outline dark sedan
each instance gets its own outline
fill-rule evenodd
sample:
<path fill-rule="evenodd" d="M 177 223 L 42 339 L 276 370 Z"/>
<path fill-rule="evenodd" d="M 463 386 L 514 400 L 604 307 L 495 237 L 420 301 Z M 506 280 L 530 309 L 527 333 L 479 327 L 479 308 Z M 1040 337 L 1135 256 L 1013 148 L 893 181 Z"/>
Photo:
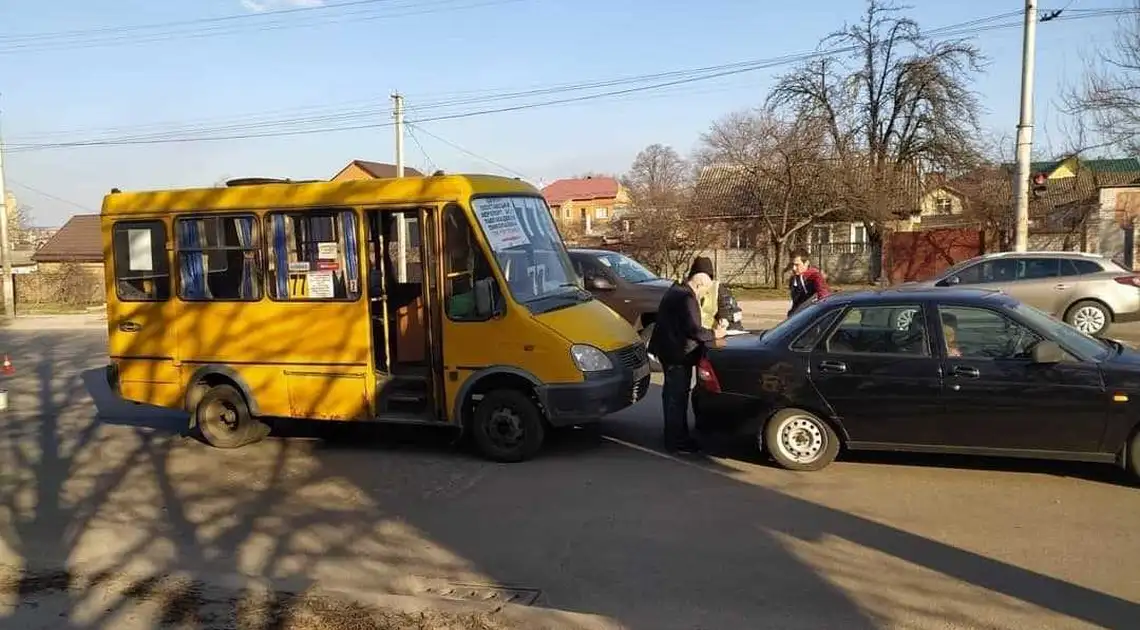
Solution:
<path fill-rule="evenodd" d="M 731 337 L 716 344 L 698 366 L 698 384 L 692 395 L 697 428 L 701 432 L 730 432 L 751 436 L 785 469 L 820 470 L 833 461 L 841 448 L 1011 456 L 1116 463 L 1140 477 L 1140 354 L 1113 340 L 1097 340 L 1005 294 L 981 289 L 895 289 L 836 295 L 803 310 L 771 329 L 755 335 Z M 905 327 L 898 326 L 900 313 L 913 312 Z"/>

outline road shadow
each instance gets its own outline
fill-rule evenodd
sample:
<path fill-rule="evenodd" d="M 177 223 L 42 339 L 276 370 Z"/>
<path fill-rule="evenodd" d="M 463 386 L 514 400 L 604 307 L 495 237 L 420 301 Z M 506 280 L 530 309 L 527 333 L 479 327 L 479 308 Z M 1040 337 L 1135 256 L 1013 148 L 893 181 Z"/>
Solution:
<path fill-rule="evenodd" d="M 587 433 L 565 432 L 538 459 L 517 466 L 484 462 L 429 432 L 358 426 L 343 436 L 273 438 L 229 452 L 180 438 L 176 421 L 132 405 L 121 407 L 98 387 L 99 337 L 82 343 L 40 334 L 5 341 L 36 357 L 9 386 L 15 412 L 5 416 L 0 458 L 11 464 L 0 479 L 0 538 L 25 567 L 13 590 L 26 604 L 3 622 L 27 628 L 37 621 L 36 598 L 53 588 L 68 590 L 57 628 L 114 628 L 131 603 L 129 596 L 105 598 L 101 587 L 115 577 L 139 570 L 150 577 L 131 581 L 130 591 L 152 594 L 164 618 L 187 620 L 195 590 L 171 586 L 167 576 L 178 571 L 204 582 L 212 575 L 237 574 L 295 581 L 297 593 L 317 584 L 346 584 L 374 592 L 438 596 L 463 583 L 479 593 L 530 592 L 536 604 L 603 615 L 634 629 L 714 628 L 874 628 L 917 619 L 916 625 L 993 626 L 996 618 L 1024 627 L 1043 627 L 1043 611 L 1106 627 L 1125 627 L 1140 616 L 1137 604 L 858 516 L 730 477 L 732 469 L 697 462 L 686 465 L 598 440 Z M 243 628 L 281 628 L 290 608 L 280 601 L 273 615 L 262 614 Z M 227 614 L 236 615 L 255 593 L 239 593 Z M 643 429 L 625 437 L 635 443 L 651 443 Z"/>

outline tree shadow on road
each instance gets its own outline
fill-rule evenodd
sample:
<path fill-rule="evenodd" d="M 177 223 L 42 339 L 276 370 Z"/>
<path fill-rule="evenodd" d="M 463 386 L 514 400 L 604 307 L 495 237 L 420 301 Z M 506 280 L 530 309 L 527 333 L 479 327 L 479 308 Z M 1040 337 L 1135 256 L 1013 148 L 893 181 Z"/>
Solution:
<path fill-rule="evenodd" d="M 247 588 L 226 608 L 230 623 L 192 617 L 212 576 L 237 574 L 291 583 L 290 592 L 302 592 L 316 584 L 349 585 L 364 591 L 450 597 L 461 584 L 477 593 L 535 593 L 540 605 L 607 616 L 637 630 L 707 627 L 870 628 L 915 620 L 984 628 L 1005 617 L 1025 627 L 1041 627 L 1041 610 L 1108 627 L 1123 627 L 1140 615 L 1135 603 L 731 477 L 733 470 L 700 463 L 687 466 L 569 432 L 536 460 L 520 465 L 488 464 L 425 432 L 366 429 L 339 437 L 296 433 L 231 451 L 214 449 L 182 436 L 177 415 L 122 403 L 100 390 L 97 374 L 103 338 L 65 342 L 57 335 L 38 334 L 6 340 L 32 359 L 9 385 L 13 409 L 3 421 L 0 460 L 7 463 L 0 481 L 0 540 L 24 566 L 14 590 L 24 604 L 4 621 L 17 627 L 120 628 L 133 596 L 154 599 L 156 620 L 189 620 L 199 628 L 233 627 L 232 618 L 260 595 Z M 288 627 L 289 603 L 264 604 L 238 628 Z M 66 606 L 44 627 L 36 598 L 63 590 Z M 652 444 L 656 437 L 633 433 L 628 441 Z M 132 576 L 107 599 L 109 587 Z"/>

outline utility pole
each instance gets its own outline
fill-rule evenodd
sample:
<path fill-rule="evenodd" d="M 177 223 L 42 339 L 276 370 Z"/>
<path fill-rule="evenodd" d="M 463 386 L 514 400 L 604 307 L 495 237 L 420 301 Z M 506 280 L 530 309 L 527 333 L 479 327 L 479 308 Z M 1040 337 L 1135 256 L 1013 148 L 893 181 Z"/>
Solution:
<path fill-rule="evenodd" d="M 397 92 L 390 95 L 393 100 L 393 116 L 395 120 L 395 156 L 396 178 L 404 178 L 404 117 L 403 96 Z M 408 233 L 407 218 L 405 212 L 398 212 L 397 217 L 397 236 L 398 240 L 397 263 L 397 277 L 399 283 L 407 283 L 407 265 Z"/>
<path fill-rule="evenodd" d="M 14 317 L 14 300 L 13 277 L 11 265 L 11 252 L 8 219 L 10 212 L 16 212 L 15 208 L 8 208 L 8 192 L 3 167 L 3 156 L 4 150 L 3 145 L 2 132 L 0 132 L 0 255 L 3 259 L 3 291 L 4 313 L 5 318 L 11 321 Z"/>
<path fill-rule="evenodd" d="M 1033 99 L 1036 27 L 1038 19 L 1037 0 L 1026 0 L 1025 7 L 1020 115 L 1017 130 L 1016 159 L 1016 172 L 1015 227 L 1014 250 L 1020 252 L 1026 251 L 1028 246 L 1028 237 L 1031 157 L 1033 136 Z"/>

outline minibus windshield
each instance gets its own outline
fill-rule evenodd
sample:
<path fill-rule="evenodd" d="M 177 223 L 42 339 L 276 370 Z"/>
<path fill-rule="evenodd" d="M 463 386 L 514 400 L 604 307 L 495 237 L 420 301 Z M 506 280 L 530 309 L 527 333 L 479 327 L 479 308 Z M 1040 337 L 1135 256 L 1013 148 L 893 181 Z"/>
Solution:
<path fill-rule="evenodd" d="M 548 206 L 541 197 L 519 196 L 476 197 L 472 201 L 472 209 L 494 253 L 495 260 L 507 282 L 512 298 L 536 312 L 542 312 L 586 301 L 592 298 L 580 286 Z"/>

